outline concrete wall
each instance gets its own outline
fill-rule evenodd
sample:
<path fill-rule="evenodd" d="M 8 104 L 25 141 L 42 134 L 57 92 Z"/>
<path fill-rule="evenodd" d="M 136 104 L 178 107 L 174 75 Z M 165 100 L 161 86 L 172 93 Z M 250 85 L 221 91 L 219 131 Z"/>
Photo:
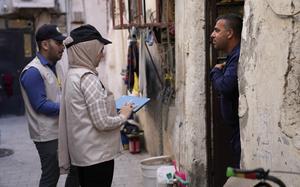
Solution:
<path fill-rule="evenodd" d="M 146 149 L 151 156 L 156 156 L 164 154 L 163 145 L 163 133 L 162 129 L 163 125 L 163 118 L 169 114 L 164 109 L 165 107 L 159 99 L 159 95 L 163 89 L 160 84 L 158 76 L 162 77 L 161 72 L 162 59 L 161 59 L 159 54 L 160 52 L 159 47 L 155 42 L 152 46 L 148 46 L 149 52 L 146 48 L 145 41 L 146 29 L 140 29 L 140 80 L 144 83 L 140 84 L 141 90 L 142 95 L 149 97 L 151 99 L 150 103 L 145 106 L 142 110 L 137 113 L 137 119 L 141 125 L 142 129 L 144 130 L 145 144 Z M 144 68 L 145 74 L 144 78 L 143 77 L 141 71 Z M 155 74 L 154 65 L 157 69 L 159 74 Z M 150 54 L 153 60 L 153 62 L 151 61 Z"/>
<path fill-rule="evenodd" d="M 101 34 L 104 38 L 108 38 L 114 44 L 105 46 L 105 50 L 106 56 L 102 61 L 97 69 L 99 72 L 99 76 L 105 86 L 107 87 L 115 93 L 115 97 L 122 95 L 122 90 L 121 81 L 115 81 L 117 80 L 121 80 L 121 76 L 120 74 L 123 60 L 122 57 L 125 56 L 125 51 L 122 49 L 126 48 L 127 43 L 123 41 L 126 37 L 122 31 L 118 32 L 111 32 L 112 30 L 109 26 L 111 25 L 110 20 L 109 9 L 109 5 L 108 1 L 104 0 L 73 0 L 67 1 L 68 29 L 69 33 L 73 29 L 83 24 L 90 24 L 94 26 Z"/>
<path fill-rule="evenodd" d="M 176 122 L 173 132 L 173 149 L 176 156 L 176 160 L 180 163 L 181 169 L 188 172 L 191 182 L 191 186 L 206 186 L 207 157 L 206 152 L 206 122 L 205 118 L 206 114 L 205 107 L 206 102 L 205 95 L 205 1 L 203 0 L 198 1 L 192 0 L 176 0 L 175 4 L 176 22 L 176 107 L 177 111 Z"/>
<path fill-rule="evenodd" d="M 242 36 L 242 47 L 239 68 L 240 104 L 239 114 L 241 118 L 242 160 L 242 167 L 249 168 L 262 167 L 276 170 L 298 172 L 300 171 L 300 52 L 300 17 L 299 13 L 300 9 L 300 2 L 293 0 L 282 1 L 280 0 L 253 0 L 245 2 L 245 7 L 244 24 Z M 289 186 L 299 186 L 300 182 L 300 175 L 294 175 L 278 174 L 283 181 Z"/>

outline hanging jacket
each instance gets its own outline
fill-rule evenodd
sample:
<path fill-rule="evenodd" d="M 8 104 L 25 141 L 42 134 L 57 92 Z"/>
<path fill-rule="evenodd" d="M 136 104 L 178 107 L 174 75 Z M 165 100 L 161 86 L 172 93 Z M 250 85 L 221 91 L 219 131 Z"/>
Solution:
<path fill-rule="evenodd" d="M 135 72 L 138 77 L 139 75 L 139 52 L 138 45 L 137 41 L 130 41 L 129 48 L 128 46 L 127 63 L 127 74 L 125 80 L 126 85 L 127 83 L 127 89 L 131 92 L 132 92 L 134 85 L 134 74 Z"/>

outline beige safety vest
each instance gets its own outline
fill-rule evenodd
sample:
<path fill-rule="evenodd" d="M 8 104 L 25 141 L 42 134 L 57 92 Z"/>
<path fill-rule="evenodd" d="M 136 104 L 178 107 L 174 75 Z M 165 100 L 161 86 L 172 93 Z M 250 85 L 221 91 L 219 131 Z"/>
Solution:
<path fill-rule="evenodd" d="M 66 115 L 66 125 L 68 148 L 72 164 L 76 166 L 89 166 L 113 159 L 119 154 L 121 150 L 120 127 L 122 122 L 125 122 L 119 117 L 120 121 L 115 124 L 111 124 L 116 128 L 101 131 L 94 127 L 86 104 L 84 96 L 80 88 L 81 86 L 81 79 L 85 73 L 93 73 L 93 72 L 83 68 L 75 68 L 73 69 L 69 69 L 64 88 L 68 90 L 64 94 L 63 98 L 65 103 Z M 118 115 L 116 111 L 114 98 L 112 93 L 105 89 L 105 97 L 108 115 L 117 117 Z M 61 122 L 59 128 L 63 128 Z M 61 138 L 59 141 L 63 141 Z"/>
<path fill-rule="evenodd" d="M 36 113 L 32 107 L 30 103 L 26 92 L 21 83 L 21 92 L 24 100 L 25 106 L 26 115 L 28 122 L 30 136 L 33 141 L 39 142 L 43 142 L 53 140 L 58 138 L 58 116 L 47 116 L 43 114 Z M 61 84 L 60 77 L 62 77 L 62 72 L 60 68 L 56 64 L 57 74 L 57 78 L 51 69 L 46 65 L 41 64 L 40 60 L 36 57 L 22 70 L 21 76 L 25 71 L 31 67 L 34 67 L 38 69 L 44 82 L 46 95 L 48 100 L 55 102 L 60 102 L 61 92 Z"/>

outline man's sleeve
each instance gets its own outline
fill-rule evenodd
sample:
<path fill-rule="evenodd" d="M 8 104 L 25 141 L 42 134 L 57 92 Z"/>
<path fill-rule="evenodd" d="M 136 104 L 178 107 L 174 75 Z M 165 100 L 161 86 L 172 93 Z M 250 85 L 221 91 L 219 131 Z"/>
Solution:
<path fill-rule="evenodd" d="M 35 67 L 31 67 L 23 73 L 21 77 L 21 83 L 25 91 L 26 92 L 30 103 L 35 112 L 43 114 L 49 116 L 55 116 L 59 115 L 59 103 L 54 102 L 48 99 L 46 94 L 44 81 L 41 76 L 40 72 Z"/>
<path fill-rule="evenodd" d="M 213 68 L 210 74 L 211 80 L 215 89 L 222 94 L 227 95 L 234 93 L 238 86 L 237 69 L 237 63 L 232 62 L 226 68 L 225 72 L 217 68 Z"/>

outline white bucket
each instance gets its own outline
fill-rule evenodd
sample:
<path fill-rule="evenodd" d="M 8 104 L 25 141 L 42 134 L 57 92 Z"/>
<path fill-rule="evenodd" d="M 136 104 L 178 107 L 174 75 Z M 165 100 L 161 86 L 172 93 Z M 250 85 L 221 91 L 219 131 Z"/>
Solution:
<path fill-rule="evenodd" d="M 172 164 L 170 156 L 159 156 L 157 157 L 153 157 L 146 159 L 145 159 L 140 162 L 143 176 L 144 186 L 145 187 L 163 187 L 167 185 L 160 184 L 159 186 L 157 183 L 157 169 L 162 166 L 167 166 Z"/>

